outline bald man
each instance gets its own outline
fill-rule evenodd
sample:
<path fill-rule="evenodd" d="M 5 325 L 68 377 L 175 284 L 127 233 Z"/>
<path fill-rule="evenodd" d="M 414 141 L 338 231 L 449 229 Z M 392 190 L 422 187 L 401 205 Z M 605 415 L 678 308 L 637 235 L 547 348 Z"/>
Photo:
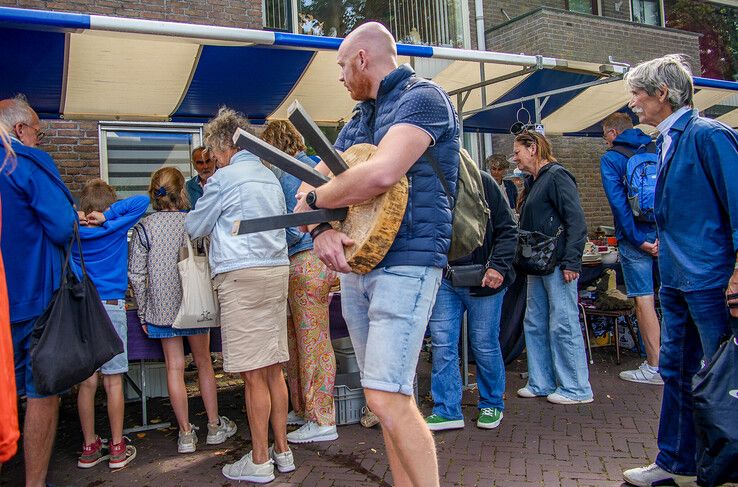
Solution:
<path fill-rule="evenodd" d="M 370 161 L 347 170 L 326 184 L 307 193 L 299 193 L 296 212 L 319 208 L 336 208 L 363 202 L 386 191 L 406 175 L 409 185 L 408 203 L 399 232 L 385 257 L 373 271 L 363 275 L 353 274 L 344 257 L 344 247 L 354 244 L 348 237 L 324 223 L 312 229 L 315 253 L 327 266 L 341 273 L 342 307 L 359 365 L 368 406 L 380 419 L 395 485 L 433 486 L 439 483 L 435 446 L 429 430 L 413 399 L 413 380 L 424 334 L 447 259 L 450 242 L 452 216 L 450 203 L 428 156 L 432 153 L 451 190 L 455 194 L 459 160 L 458 119 L 447 95 L 436 85 L 416 77 L 410 65 L 397 66 L 396 46 L 391 34 L 379 23 L 367 23 L 354 30 L 341 44 L 336 58 L 341 70 L 340 80 L 358 104 L 353 117 L 341 131 L 335 145 L 341 151 L 359 143 L 374 143 L 379 149 Z M 318 169 L 328 173 L 320 163 Z"/>

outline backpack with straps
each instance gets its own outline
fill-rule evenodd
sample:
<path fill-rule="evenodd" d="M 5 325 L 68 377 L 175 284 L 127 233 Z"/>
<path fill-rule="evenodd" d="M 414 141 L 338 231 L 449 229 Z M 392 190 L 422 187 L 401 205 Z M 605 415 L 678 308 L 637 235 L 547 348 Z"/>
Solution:
<path fill-rule="evenodd" d="M 655 143 L 651 142 L 640 146 L 636 151 L 620 145 L 614 146 L 607 150 L 619 153 L 627 158 L 624 180 L 627 192 L 628 201 L 635 219 L 642 222 L 655 223 L 654 200 L 658 169 L 658 157 Z"/>

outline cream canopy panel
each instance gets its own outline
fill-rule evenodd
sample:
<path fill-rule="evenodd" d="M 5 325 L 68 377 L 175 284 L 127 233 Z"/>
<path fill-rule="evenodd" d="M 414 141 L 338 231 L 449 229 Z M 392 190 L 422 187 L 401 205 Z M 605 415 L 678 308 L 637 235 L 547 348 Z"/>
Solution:
<path fill-rule="evenodd" d="M 695 108 L 701 111 L 705 110 L 735 95 L 735 92 L 720 89 L 708 88 L 700 88 L 699 92 L 695 93 L 693 99 Z"/>
<path fill-rule="evenodd" d="M 735 109 L 717 118 L 720 121 L 734 128 L 738 127 L 738 109 Z"/>
<path fill-rule="evenodd" d="M 455 61 L 434 77 L 433 81 L 440 85 L 447 92 L 462 88 L 480 82 L 480 63 L 465 61 Z M 494 83 L 485 87 L 486 93 L 486 100 L 488 104 L 496 100 L 526 79 L 529 74 Z M 485 63 L 485 79 L 487 80 L 521 71 L 522 67 L 515 65 Z M 464 112 L 481 108 L 481 89 L 473 89 L 463 107 Z M 452 96 L 451 100 L 458 111 L 457 96 Z"/>
<path fill-rule="evenodd" d="M 308 67 L 291 92 L 280 105 L 268 118 L 269 120 L 282 119 L 287 119 L 289 106 L 297 99 L 313 120 L 319 123 L 336 123 L 340 120 L 345 120 L 349 118 L 357 102 L 351 98 L 347 90 L 339 81 L 340 69 L 336 62 L 336 51 L 317 51 Z M 404 56 L 398 56 L 398 64 L 408 63 L 411 58 Z"/>
<path fill-rule="evenodd" d="M 67 76 L 63 112 L 67 118 L 93 117 L 114 115 L 127 118 L 152 119 L 166 119 L 175 111 L 187 88 L 197 60 L 200 47 L 197 43 L 185 40 L 174 41 L 170 38 L 144 35 L 124 37 L 89 31 L 69 35 L 68 43 Z"/>
<path fill-rule="evenodd" d="M 552 133 L 556 134 L 577 132 L 585 129 L 598 122 L 627 104 L 629 97 L 625 90 L 624 81 L 620 80 L 594 86 L 586 89 L 566 104 L 542 120 L 546 133 Z"/>

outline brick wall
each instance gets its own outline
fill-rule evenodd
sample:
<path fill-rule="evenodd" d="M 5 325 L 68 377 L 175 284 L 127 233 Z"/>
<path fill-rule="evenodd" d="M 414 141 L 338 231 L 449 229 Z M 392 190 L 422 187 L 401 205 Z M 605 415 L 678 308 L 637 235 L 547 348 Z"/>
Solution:
<path fill-rule="evenodd" d="M 262 28 L 262 0 L 68 0 L 51 1 L 29 0 L 0 0 L 0 5 L 5 6 L 146 19 L 260 29 Z M 86 181 L 100 176 L 98 129 L 97 121 L 54 120 L 42 122 L 47 135 L 40 146 L 54 158 L 63 180 L 73 194 L 77 195 Z"/>

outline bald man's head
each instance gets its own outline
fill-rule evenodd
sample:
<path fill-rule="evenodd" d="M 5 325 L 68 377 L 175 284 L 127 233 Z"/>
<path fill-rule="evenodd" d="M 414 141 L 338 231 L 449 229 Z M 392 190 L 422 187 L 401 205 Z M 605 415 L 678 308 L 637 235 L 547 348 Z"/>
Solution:
<path fill-rule="evenodd" d="M 341 69 L 340 81 L 344 84 L 349 91 L 353 99 L 361 101 L 376 98 L 379 84 L 384 77 L 397 67 L 397 55 L 396 44 L 392 35 L 384 26 L 376 22 L 369 22 L 358 27 L 345 38 L 338 51 L 337 61 Z"/>

